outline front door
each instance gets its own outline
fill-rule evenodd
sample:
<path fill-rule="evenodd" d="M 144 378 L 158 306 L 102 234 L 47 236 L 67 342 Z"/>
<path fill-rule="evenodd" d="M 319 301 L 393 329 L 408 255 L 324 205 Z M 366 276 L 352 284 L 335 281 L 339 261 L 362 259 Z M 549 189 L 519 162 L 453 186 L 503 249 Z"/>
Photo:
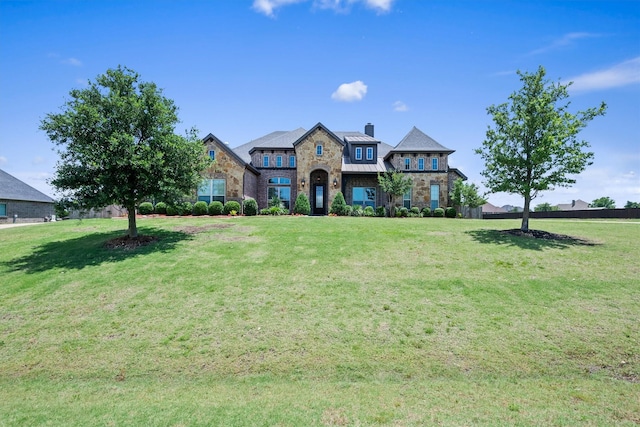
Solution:
<path fill-rule="evenodd" d="M 326 215 L 325 205 L 326 206 L 326 184 L 314 184 L 314 196 L 313 207 L 312 211 L 314 215 Z"/>

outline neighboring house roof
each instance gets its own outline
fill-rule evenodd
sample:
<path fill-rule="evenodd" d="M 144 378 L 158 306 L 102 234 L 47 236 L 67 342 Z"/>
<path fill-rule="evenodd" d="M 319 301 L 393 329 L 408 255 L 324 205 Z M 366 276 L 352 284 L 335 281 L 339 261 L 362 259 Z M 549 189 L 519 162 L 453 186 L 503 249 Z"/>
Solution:
<path fill-rule="evenodd" d="M 577 200 L 573 200 L 572 203 L 568 204 L 558 204 L 557 206 L 558 210 L 584 210 L 589 209 L 589 203 L 586 202 L 579 199 Z"/>
<path fill-rule="evenodd" d="M 455 151 L 445 147 L 414 126 L 410 132 L 390 151 L 393 152 L 427 152 L 432 153 L 432 152 L 452 154 Z"/>
<path fill-rule="evenodd" d="M 508 211 L 502 207 L 498 207 L 489 203 L 487 203 L 481 206 L 483 214 L 484 213 L 505 213 Z"/>
<path fill-rule="evenodd" d="M 0 170 L 0 199 L 22 201 L 30 201 L 37 202 L 54 203 L 54 200 L 50 197 L 39 191 L 2 170 Z"/>
<path fill-rule="evenodd" d="M 232 149 L 228 147 L 229 146 L 211 133 L 210 133 L 203 139 L 203 143 L 206 143 L 210 141 L 214 141 L 228 154 L 233 158 L 241 165 L 246 167 L 256 174 L 260 175 L 260 172 L 241 157 Z"/>

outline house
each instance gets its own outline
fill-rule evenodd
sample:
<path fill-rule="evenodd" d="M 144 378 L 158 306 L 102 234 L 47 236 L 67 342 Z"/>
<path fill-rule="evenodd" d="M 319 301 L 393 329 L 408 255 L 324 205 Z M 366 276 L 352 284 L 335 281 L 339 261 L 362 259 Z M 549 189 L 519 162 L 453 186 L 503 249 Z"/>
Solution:
<path fill-rule="evenodd" d="M 35 222 L 41 222 L 45 221 L 45 217 L 51 218 L 54 213 L 54 200 L 4 171 L 0 169 L 0 223 L 9 223 L 18 222 L 22 223 Z"/>
<path fill-rule="evenodd" d="M 583 201 L 579 199 L 577 200 L 572 200 L 572 203 L 568 204 L 558 204 L 557 207 L 559 211 L 583 210 L 589 209 L 589 203 Z"/>
<path fill-rule="evenodd" d="M 342 191 L 347 204 L 373 207 L 386 205 L 386 196 L 378 185 L 378 174 L 394 169 L 411 176 L 413 180 L 413 188 L 403 196 L 402 204 L 406 207 L 433 208 L 449 206 L 449 190 L 457 178 L 467 179 L 462 172 L 449 166 L 449 156 L 455 151 L 442 145 L 415 127 L 393 147 L 375 137 L 373 124 L 367 124 L 363 133 L 356 131 L 332 131 L 319 122 L 309 130 L 301 128 L 290 131 L 275 131 L 232 149 L 211 133 L 202 139 L 207 153 L 214 163 L 204 174 L 205 179 L 197 192 L 198 199 L 209 203 L 216 200 L 224 203 L 230 200 L 241 202 L 248 197 L 255 198 L 260 209 L 267 207 L 270 199 L 275 196 L 279 197 L 287 209 L 291 209 L 298 195 L 303 192 L 309 197 L 313 215 L 326 215 L 337 192 Z"/>
<path fill-rule="evenodd" d="M 482 212 L 483 213 L 504 213 L 508 212 L 507 210 L 502 207 L 498 207 L 488 202 L 481 206 Z"/>

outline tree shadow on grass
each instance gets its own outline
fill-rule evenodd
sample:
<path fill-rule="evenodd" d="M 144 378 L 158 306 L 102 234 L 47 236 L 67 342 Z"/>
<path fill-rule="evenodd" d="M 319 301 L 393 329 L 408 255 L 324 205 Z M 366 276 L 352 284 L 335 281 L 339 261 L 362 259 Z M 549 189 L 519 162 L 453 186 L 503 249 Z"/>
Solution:
<path fill-rule="evenodd" d="M 493 244 L 513 246 L 523 249 L 540 251 L 547 249 L 564 249 L 576 246 L 596 246 L 598 243 L 584 239 L 565 235 L 551 233 L 538 230 L 530 230 L 530 233 L 524 233 L 517 229 L 513 230 L 500 230 L 481 229 L 466 232 L 476 241 L 485 244 Z"/>
<path fill-rule="evenodd" d="M 31 253 L 2 263 L 2 265 L 10 271 L 22 271 L 28 273 L 36 273 L 58 268 L 73 270 L 80 270 L 86 267 L 99 265 L 105 263 L 117 262 L 158 252 L 166 253 L 173 251 L 178 243 L 184 240 L 189 240 L 194 237 L 187 233 L 179 231 L 170 231 L 163 229 L 151 227 L 143 227 L 138 229 L 141 236 L 154 236 L 155 240 L 149 244 L 129 250 L 120 248 L 107 248 L 107 242 L 123 236 L 123 231 L 117 231 L 102 233 L 93 233 L 74 238 L 50 242 L 34 247 Z"/>

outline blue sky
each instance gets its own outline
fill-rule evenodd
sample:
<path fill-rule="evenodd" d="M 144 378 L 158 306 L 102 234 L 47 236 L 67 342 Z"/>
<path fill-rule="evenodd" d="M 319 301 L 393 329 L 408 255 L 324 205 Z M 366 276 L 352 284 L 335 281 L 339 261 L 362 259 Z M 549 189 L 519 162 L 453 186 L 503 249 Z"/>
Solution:
<path fill-rule="evenodd" d="M 573 187 L 544 193 L 531 203 L 567 203 L 576 198 L 589 202 L 601 196 L 613 197 L 620 208 L 627 200 L 640 201 L 640 1 L 548 1 L 360 0 L 83 1 L 1 1 L 0 6 L 0 168 L 51 196 L 56 196 L 46 181 L 52 177 L 58 157 L 39 126 L 46 114 L 59 111 L 71 88 L 81 88 L 108 69 L 123 65 L 140 73 L 143 81 L 154 81 L 180 108 L 180 131 L 195 126 L 202 136 L 212 133 L 234 147 L 276 130 L 308 129 L 319 121 L 334 131 L 363 130 L 366 123 L 374 123 L 377 138 L 395 146 L 414 125 L 445 146 L 455 150 L 449 161 L 481 187 L 483 163 L 473 150 L 480 147 L 491 122 L 485 107 L 507 101 L 507 97 L 521 86 L 515 70 L 534 72 L 540 64 L 546 68 L 549 80 L 575 83 L 570 91 L 573 111 L 597 106 L 602 100 L 608 104 L 607 114 L 592 121 L 580 137 L 590 142 L 596 158 Z M 488 196 L 493 205 L 523 205 L 518 195 L 496 194 Z"/>

